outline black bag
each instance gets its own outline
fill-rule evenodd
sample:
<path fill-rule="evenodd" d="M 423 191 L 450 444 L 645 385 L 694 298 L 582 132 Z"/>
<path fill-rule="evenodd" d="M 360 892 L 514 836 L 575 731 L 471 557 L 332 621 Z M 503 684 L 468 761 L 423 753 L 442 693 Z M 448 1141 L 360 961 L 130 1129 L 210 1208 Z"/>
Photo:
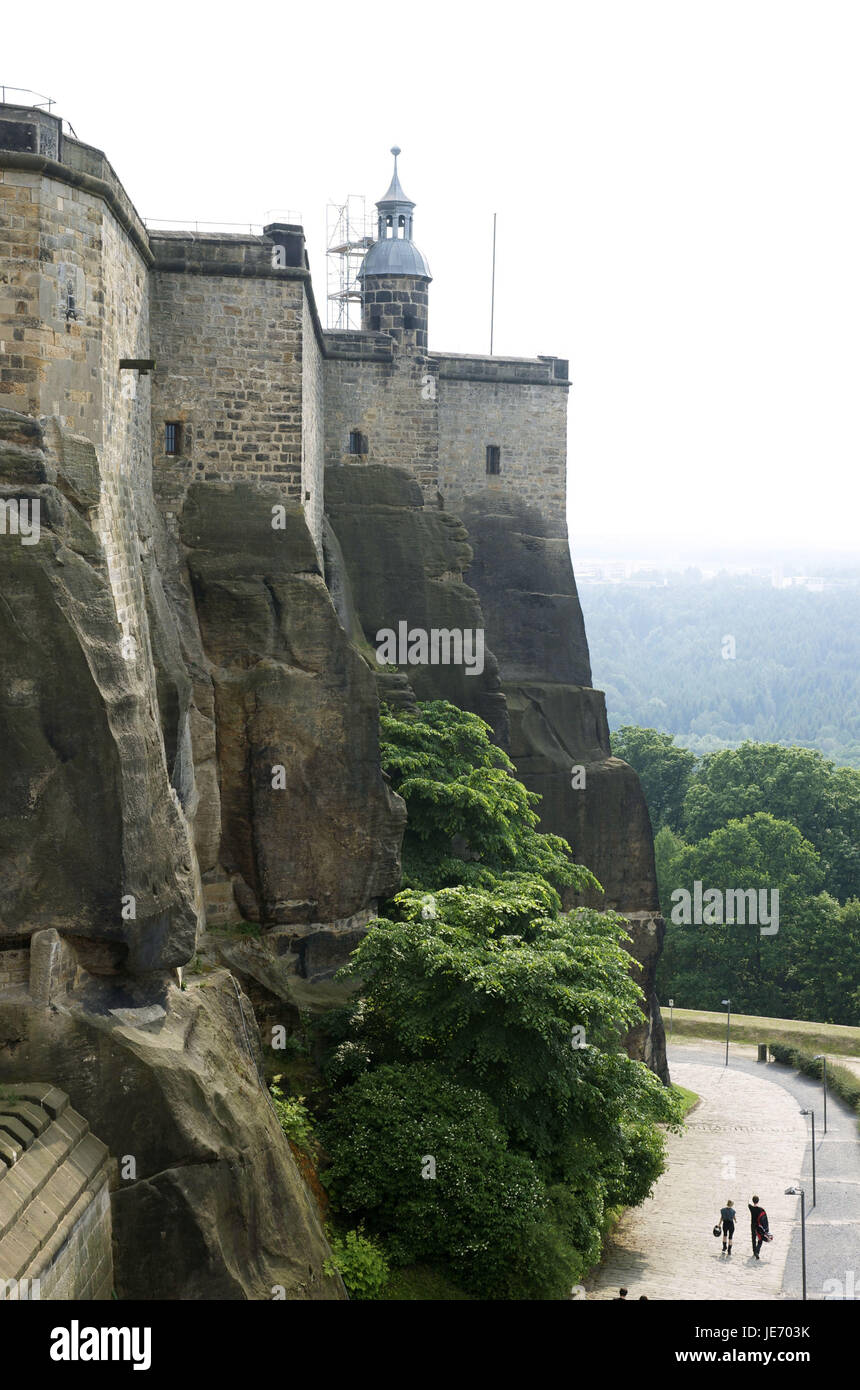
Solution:
<path fill-rule="evenodd" d="M 716 1224 L 713 1228 L 713 1235 L 718 1238 L 721 1234 L 722 1229 L 720 1224 Z"/>

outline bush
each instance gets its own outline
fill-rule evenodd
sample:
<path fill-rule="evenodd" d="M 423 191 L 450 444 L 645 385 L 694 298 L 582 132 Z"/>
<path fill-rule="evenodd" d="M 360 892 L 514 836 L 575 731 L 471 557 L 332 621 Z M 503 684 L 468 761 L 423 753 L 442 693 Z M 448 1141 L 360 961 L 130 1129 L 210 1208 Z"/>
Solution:
<path fill-rule="evenodd" d="M 332 1162 L 327 1177 L 332 1197 L 343 1212 L 360 1212 L 383 1239 L 393 1263 L 431 1262 L 450 1267 L 461 1286 L 492 1298 L 561 1296 L 577 1258 L 555 1231 L 550 1242 L 544 1241 L 552 1215 L 544 1187 L 534 1165 L 525 1156 L 510 1152 L 494 1106 L 481 1092 L 457 1084 L 429 1063 L 382 1065 L 344 1090 L 321 1132 Z"/>
<path fill-rule="evenodd" d="M 303 1102 L 305 1097 L 285 1096 L 282 1089 L 275 1083 L 282 1078 L 277 1077 L 270 1087 L 273 1104 L 283 1131 L 287 1138 L 301 1148 L 307 1150 L 311 1144 L 313 1137 L 313 1122 L 311 1114 Z"/>
<path fill-rule="evenodd" d="M 828 1060 L 827 1069 L 827 1082 L 828 1090 L 837 1095 L 855 1111 L 860 1126 L 860 1078 L 847 1068 Z M 822 1061 L 811 1053 L 780 1043 L 772 1042 L 768 1045 L 771 1054 L 776 1061 L 789 1065 L 806 1075 L 818 1080 L 822 1079 Z"/>
<path fill-rule="evenodd" d="M 453 1284 L 448 1276 L 437 1269 L 424 1265 L 397 1267 L 392 1271 L 382 1296 L 386 1301 L 473 1301 L 474 1296 L 464 1291 Z"/>
<path fill-rule="evenodd" d="M 324 1272 L 329 1275 L 338 1271 L 351 1298 L 362 1300 L 373 1300 L 381 1298 L 390 1273 L 388 1262 L 379 1244 L 359 1230 L 349 1230 L 344 1236 L 330 1231 L 328 1237 L 333 1256 L 324 1261 Z"/>

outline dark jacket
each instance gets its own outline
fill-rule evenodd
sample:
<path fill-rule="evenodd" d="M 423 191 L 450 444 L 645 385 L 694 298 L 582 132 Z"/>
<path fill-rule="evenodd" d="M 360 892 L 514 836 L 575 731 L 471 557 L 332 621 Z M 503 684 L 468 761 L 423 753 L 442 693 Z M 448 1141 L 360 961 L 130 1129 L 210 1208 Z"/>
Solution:
<path fill-rule="evenodd" d="M 753 1229 L 759 1229 L 767 1232 L 769 1228 L 767 1215 L 765 1210 L 762 1206 L 749 1203 L 748 1206 L 751 1216 L 751 1225 Z"/>

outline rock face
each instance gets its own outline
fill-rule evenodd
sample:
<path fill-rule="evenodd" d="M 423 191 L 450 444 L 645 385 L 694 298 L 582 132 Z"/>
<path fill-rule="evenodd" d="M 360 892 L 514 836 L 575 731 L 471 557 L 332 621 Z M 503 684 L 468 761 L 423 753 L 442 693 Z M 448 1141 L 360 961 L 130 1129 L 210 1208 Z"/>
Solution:
<path fill-rule="evenodd" d="M 41 430 L 28 418 L 0 411 L 0 501 L 39 507 L 39 539 L 32 545 L 11 534 L 0 535 L 0 743 L 8 759 L 0 787 L 0 838 L 5 868 L 0 880 L 0 937 L 23 937 L 50 925 L 85 942 L 96 968 L 119 969 L 135 974 L 182 964 L 193 952 L 198 919 L 196 866 L 185 820 L 168 777 L 147 645 L 123 637 L 103 543 L 90 524 L 90 511 L 78 468 L 67 478 L 62 460 L 45 451 Z M 86 441 L 78 441 L 78 454 L 95 453 Z"/>
<path fill-rule="evenodd" d="M 643 969 L 635 975 L 646 994 L 646 1017 L 627 1037 L 628 1049 L 668 1080 L 662 1021 L 653 985 L 662 938 L 650 822 L 638 778 L 629 766 L 611 755 L 604 696 L 592 688 L 588 648 L 566 537 L 551 534 L 539 511 L 498 486 L 464 498 L 460 515 L 421 509 L 421 493 L 409 475 L 390 468 L 334 468 L 326 473 L 327 512 L 339 545 L 358 618 L 368 639 L 403 618 L 416 627 L 468 625 L 484 627 L 492 658 L 484 681 L 444 666 L 407 667 L 404 675 L 418 698 L 446 698 L 479 714 L 493 726 L 498 742 L 512 755 L 523 783 L 541 795 L 541 828 L 567 838 L 576 858 L 594 871 L 605 891 L 595 904 L 626 914 L 631 924 L 631 954 Z"/>
<path fill-rule="evenodd" d="M 592 688 L 587 641 L 566 539 L 547 537 L 540 514 L 515 497 L 495 491 L 470 496 L 463 504 L 463 517 L 475 555 L 466 577 L 478 594 L 496 652 L 511 719 L 511 751 L 524 782 L 542 795 L 542 819 L 547 829 L 567 837 L 578 860 L 589 865 L 605 887 L 605 904 L 621 912 L 658 911 L 650 823 L 639 781 L 630 767 L 611 755 L 604 695 Z M 576 766 L 584 768 L 584 778 L 571 775 Z"/>
<path fill-rule="evenodd" d="M 66 962 L 54 979 L 48 1008 L 33 1000 L 38 984 L 0 997 L 0 1074 L 23 1081 L 51 1075 L 100 1137 L 116 1162 L 112 1199 L 116 1292 L 122 1299 L 272 1299 L 280 1287 L 287 1299 L 330 1299 L 344 1296 L 339 1280 L 322 1270 L 328 1252 L 316 1207 L 295 1166 L 289 1145 L 265 1096 L 258 1072 L 259 1036 L 251 1006 L 226 972 L 216 972 L 185 992 L 169 981 L 96 978 L 75 968 L 72 950 L 65 944 Z"/>
<path fill-rule="evenodd" d="M 401 621 L 421 630 L 482 630 L 486 627 L 477 594 L 462 579 L 473 558 L 467 532 L 459 517 L 443 510 L 425 510 L 421 487 L 409 473 L 386 466 L 372 465 L 358 470 L 336 467 L 326 471 L 326 513 L 344 559 L 351 594 L 366 641 L 376 651 L 376 633 L 385 628 L 396 632 Z M 508 743 L 508 721 L 495 655 L 485 646 L 482 672 L 469 673 L 466 665 L 410 665 L 409 682 L 417 699 L 443 699 L 480 715 L 492 726 L 500 743 Z M 339 582 L 333 573 L 329 582 Z"/>
<path fill-rule="evenodd" d="M 99 464 L 92 444 L 19 415 L 0 411 L 0 501 L 40 508 L 32 544 L 5 526 L 0 537 L 0 731 L 5 774 L 0 784 L 0 1083 L 49 1082 L 66 1092 L 119 1165 L 112 1198 L 116 1288 L 120 1297 L 248 1299 L 344 1297 L 341 1280 L 323 1273 L 328 1252 L 318 1210 L 300 1176 L 256 1068 L 259 1039 L 252 1009 L 229 974 L 220 971 L 182 992 L 173 969 L 193 957 L 203 906 L 199 867 L 228 863 L 244 886 L 248 913 L 267 921 L 297 922 L 324 936 L 327 914 L 345 916 L 397 882 L 403 806 L 384 783 L 378 764 L 374 676 L 341 632 L 302 519 L 293 515 L 279 545 L 272 540 L 270 498 L 240 488 L 192 489 L 183 523 L 189 553 L 163 530 L 149 496 L 139 497 L 136 550 L 122 571 L 99 524 Z M 265 805 L 275 761 L 288 771 L 281 804 Z M 281 840 L 287 848 L 288 870 L 280 870 Z"/>
<path fill-rule="evenodd" d="M 400 871 L 399 853 L 406 807 L 389 789 L 379 768 L 377 700 L 373 674 L 342 630 L 301 511 L 282 511 L 279 528 L 271 525 L 282 498 L 275 489 L 203 484 L 189 489 L 180 523 L 202 643 L 212 681 L 220 785 L 221 865 L 232 877 L 241 914 L 265 925 L 319 923 L 341 920 L 397 888 Z"/>

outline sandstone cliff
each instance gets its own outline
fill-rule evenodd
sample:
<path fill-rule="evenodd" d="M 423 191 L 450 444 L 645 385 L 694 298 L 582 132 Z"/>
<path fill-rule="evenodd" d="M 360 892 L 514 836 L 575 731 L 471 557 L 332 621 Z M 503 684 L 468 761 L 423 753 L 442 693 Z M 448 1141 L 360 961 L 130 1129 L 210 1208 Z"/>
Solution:
<path fill-rule="evenodd" d="M 39 501 L 40 534 L 32 546 L 9 533 L 0 538 L 0 732 L 5 774 L 0 785 L 0 839 L 5 863 L 0 908 L 2 959 L 11 963 L 0 991 L 0 1080 L 59 1083 L 132 1176 L 117 1176 L 113 1195 L 117 1288 L 124 1297 L 271 1299 L 275 1287 L 291 1298 L 342 1297 L 340 1281 L 323 1274 L 327 1249 L 317 1211 L 300 1177 L 260 1079 L 254 1014 L 233 979 L 221 971 L 181 992 L 175 969 L 191 960 L 204 919 L 200 863 L 234 874 L 251 916 L 306 924 L 317 914 L 348 913 L 397 884 L 403 807 L 384 784 L 376 756 L 376 699 L 372 675 L 341 632 L 300 514 L 276 534 L 267 496 L 220 489 L 192 495 L 185 519 L 188 554 L 163 534 L 149 496 L 139 498 L 138 548 L 124 594 L 98 526 L 99 466 L 93 445 L 57 434 L 53 449 L 38 421 L 0 411 L 0 498 Z M 265 804 L 276 760 L 289 772 L 284 808 Z M 67 470 L 64 445 L 88 470 Z"/>

